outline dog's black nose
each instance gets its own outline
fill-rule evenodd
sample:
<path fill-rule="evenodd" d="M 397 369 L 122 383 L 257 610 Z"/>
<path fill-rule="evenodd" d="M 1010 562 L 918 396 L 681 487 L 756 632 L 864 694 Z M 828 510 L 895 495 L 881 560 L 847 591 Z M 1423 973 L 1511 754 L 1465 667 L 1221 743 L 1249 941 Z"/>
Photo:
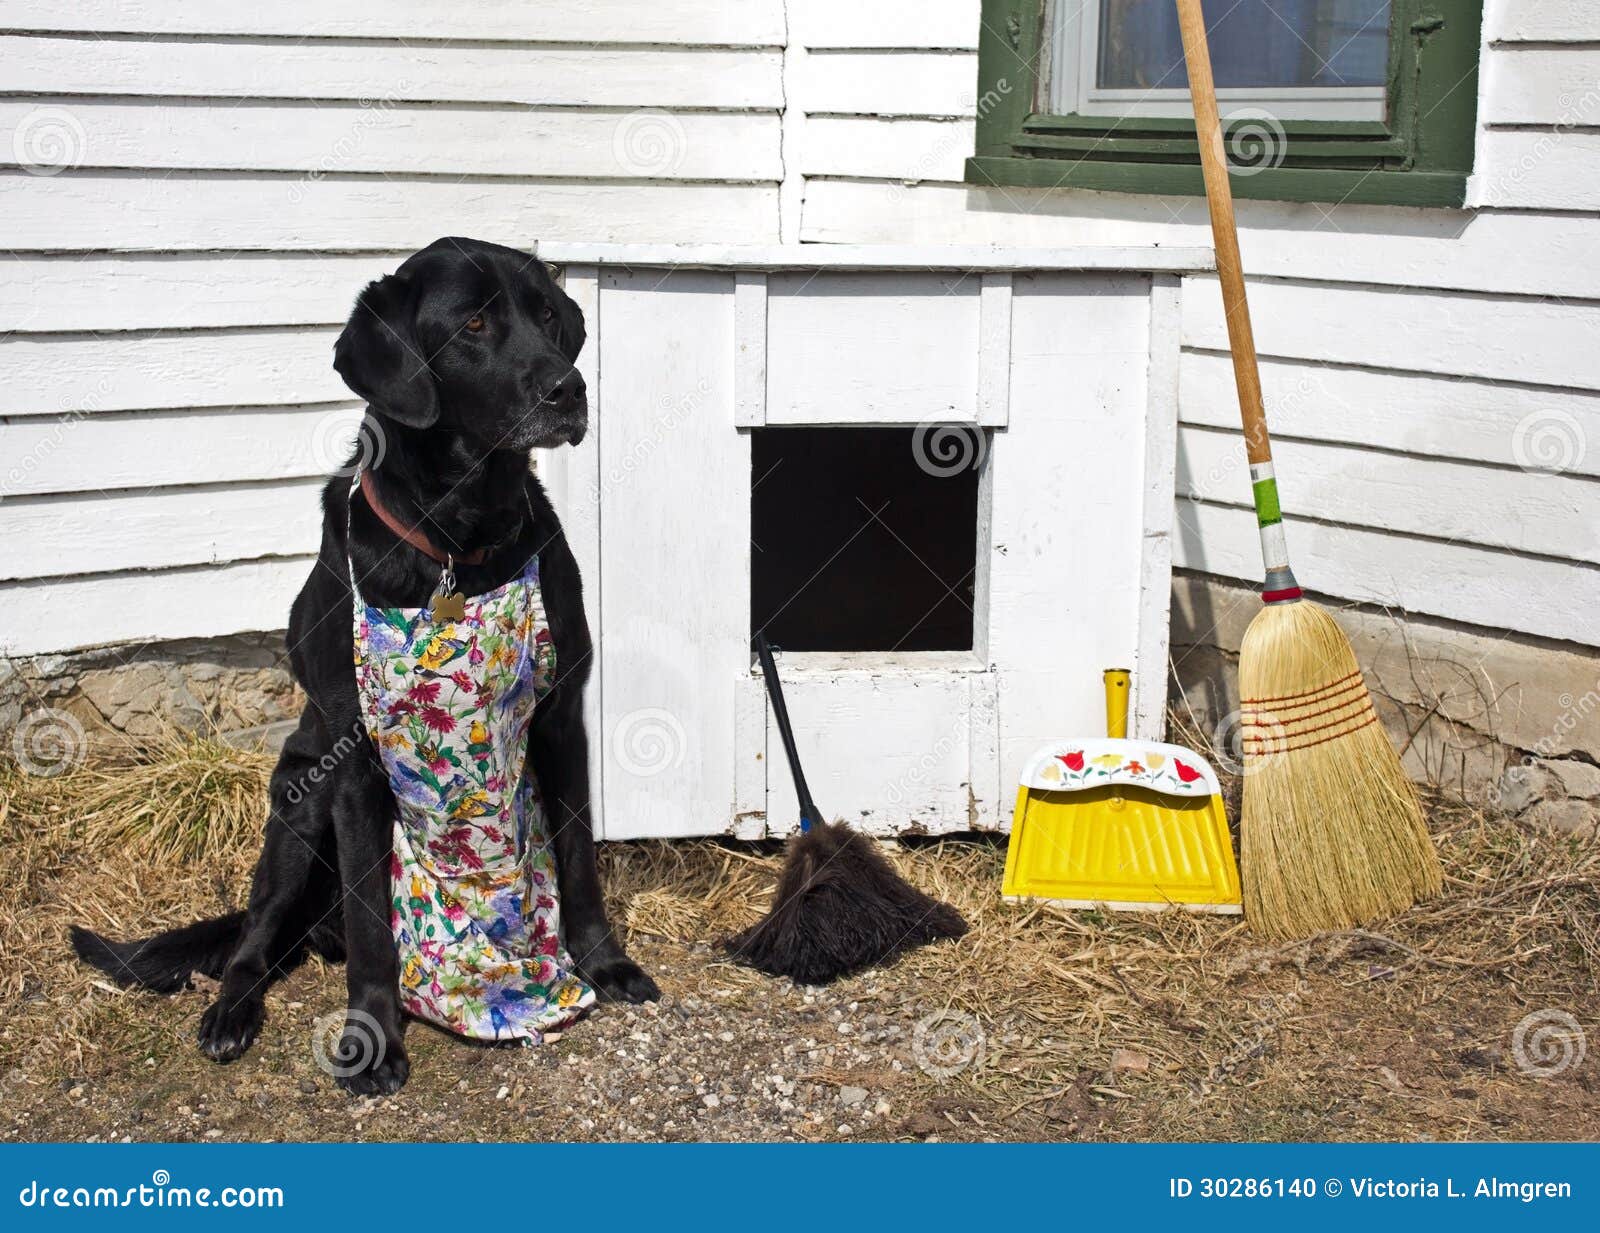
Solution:
<path fill-rule="evenodd" d="M 586 396 L 586 385 L 581 375 L 576 370 L 572 370 L 545 394 L 545 401 L 558 411 L 570 411 L 583 407 Z"/>

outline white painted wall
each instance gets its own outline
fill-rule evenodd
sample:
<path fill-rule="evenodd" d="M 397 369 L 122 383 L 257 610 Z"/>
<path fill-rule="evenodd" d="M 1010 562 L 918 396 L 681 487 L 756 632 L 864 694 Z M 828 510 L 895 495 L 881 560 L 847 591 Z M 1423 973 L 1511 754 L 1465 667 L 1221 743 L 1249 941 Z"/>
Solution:
<path fill-rule="evenodd" d="M 966 187 L 959 174 L 972 142 L 979 0 L 747 0 L 581 0 L 441 6 L 426 0 L 295 0 L 259 6 L 0 0 L 0 312 L 0 640 L 17 652 L 279 626 L 313 548 L 313 479 L 331 466 L 356 408 L 327 364 L 330 343 L 357 286 L 435 236 L 457 230 L 524 246 L 536 241 L 1069 245 L 1210 243 L 1199 200 Z M 1444 618 L 1593 645 L 1600 642 L 1596 500 L 1600 487 L 1600 10 L 1577 0 L 1488 0 L 1473 208 L 1459 211 L 1240 202 L 1239 212 L 1296 562 L 1308 587 Z M 1213 279 L 1182 277 L 1177 565 L 1248 580 L 1259 573 Z M 22 168 L 27 161 L 69 164 L 46 176 Z"/>
<path fill-rule="evenodd" d="M 1600 264 L 1600 7 L 1571 0 L 1487 0 L 1480 91 L 1478 157 L 1465 211 L 1239 202 L 1239 223 L 1294 559 L 1303 584 L 1327 593 L 1493 628 L 1599 645 L 1600 638 Z M 811 0 L 791 8 L 791 34 L 805 43 L 802 239 L 813 242 L 952 242 L 1039 246 L 1091 242 L 1209 243 L 1203 201 L 1057 190 L 975 189 L 959 182 L 973 140 L 979 0 L 857 6 Z M 1256 581 L 1260 566 L 1215 278 L 1184 278 L 1176 565 Z"/>

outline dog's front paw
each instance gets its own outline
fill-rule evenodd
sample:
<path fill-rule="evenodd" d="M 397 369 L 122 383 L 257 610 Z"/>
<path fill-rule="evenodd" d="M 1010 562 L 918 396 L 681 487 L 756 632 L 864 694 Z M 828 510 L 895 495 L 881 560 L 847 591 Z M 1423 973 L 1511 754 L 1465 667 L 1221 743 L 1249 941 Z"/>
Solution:
<path fill-rule="evenodd" d="M 260 997 L 247 997 L 236 1002 L 221 997 L 203 1013 L 197 1036 L 201 1051 L 217 1062 L 229 1062 L 242 1056 L 256 1039 L 264 1020 L 264 1006 Z"/>
<path fill-rule="evenodd" d="M 409 1076 L 409 1058 L 400 1039 L 381 1035 L 375 1037 L 360 1027 L 347 1028 L 339 1046 L 339 1058 L 330 1059 L 330 1068 L 340 1086 L 353 1094 L 361 1096 L 392 1095 L 404 1086 Z"/>
<path fill-rule="evenodd" d="M 661 992 L 655 981 L 636 963 L 624 955 L 620 955 L 584 966 L 580 974 L 595 991 L 600 1000 L 639 1003 L 660 1000 Z"/>

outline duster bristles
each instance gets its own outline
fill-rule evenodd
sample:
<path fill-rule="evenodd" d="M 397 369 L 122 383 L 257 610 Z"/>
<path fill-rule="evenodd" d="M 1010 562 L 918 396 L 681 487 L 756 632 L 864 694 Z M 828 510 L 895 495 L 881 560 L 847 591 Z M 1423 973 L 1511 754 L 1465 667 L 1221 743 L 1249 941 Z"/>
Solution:
<path fill-rule="evenodd" d="M 1240 680 L 1244 766 L 1241 847 L 1244 910 L 1252 929 L 1268 939 L 1297 939 L 1390 916 L 1441 890 L 1442 878 L 1438 857 L 1424 824 L 1419 798 L 1381 724 L 1349 642 L 1333 617 L 1317 604 L 1304 600 L 1268 605 L 1251 622 L 1241 647 Z"/>

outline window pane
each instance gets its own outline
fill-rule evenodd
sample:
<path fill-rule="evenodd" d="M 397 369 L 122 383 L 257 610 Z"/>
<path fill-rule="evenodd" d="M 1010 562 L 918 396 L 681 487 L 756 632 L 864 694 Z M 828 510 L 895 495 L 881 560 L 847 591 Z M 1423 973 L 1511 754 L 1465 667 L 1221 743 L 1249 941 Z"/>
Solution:
<path fill-rule="evenodd" d="M 1386 78 L 1390 0 L 1202 0 L 1217 87 L 1221 88 L 1346 87 L 1384 85 Z M 1187 80 L 1174 0 L 1101 0 L 1097 86 L 1127 89 L 1186 88 Z"/>

